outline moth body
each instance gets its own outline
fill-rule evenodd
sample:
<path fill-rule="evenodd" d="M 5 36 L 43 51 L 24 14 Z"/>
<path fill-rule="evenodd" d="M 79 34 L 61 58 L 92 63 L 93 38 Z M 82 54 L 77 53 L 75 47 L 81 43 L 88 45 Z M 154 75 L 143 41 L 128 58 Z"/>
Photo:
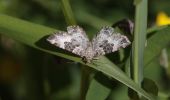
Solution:
<path fill-rule="evenodd" d="M 120 49 L 120 48 L 124 48 L 130 44 L 130 43 L 129 39 L 125 36 L 120 34 L 120 33 L 115 32 L 113 28 L 108 26 L 103 27 L 95 37 L 93 37 L 92 41 L 89 41 L 89 40 L 85 32 L 81 27 L 77 26 L 68 26 L 67 28 L 67 32 L 61 31 L 57 32 L 54 34 L 48 37 L 47 40 L 49 42 L 57 47 L 58 47 L 71 52 L 75 54 L 80 56 L 85 63 L 91 63 L 92 60 L 102 55 L 108 54 L 109 53 L 114 52 Z"/>

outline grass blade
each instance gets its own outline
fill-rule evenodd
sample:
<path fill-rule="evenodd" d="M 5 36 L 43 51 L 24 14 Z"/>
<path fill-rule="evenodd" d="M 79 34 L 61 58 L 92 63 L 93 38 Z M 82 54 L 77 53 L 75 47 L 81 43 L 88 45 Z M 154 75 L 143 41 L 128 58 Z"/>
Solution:
<path fill-rule="evenodd" d="M 70 0 L 61 0 L 63 12 L 67 23 L 70 25 L 75 25 L 76 23 L 76 22 L 73 16 L 73 11 L 72 13 L 71 7 L 69 1 Z"/>
<path fill-rule="evenodd" d="M 113 85 L 112 83 L 111 85 L 110 79 L 109 81 L 108 77 L 105 76 L 101 73 L 96 73 L 95 77 L 93 78 L 90 85 L 86 96 L 86 100 L 105 100 L 109 95 L 111 91 L 110 85 L 114 86 Z M 104 84 L 104 83 L 108 83 L 109 84 Z M 98 94 L 97 96 L 95 95 Z"/>
<path fill-rule="evenodd" d="M 5 35 L 21 42 L 37 49 L 41 50 L 50 54 L 53 54 L 64 58 L 84 64 L 79 57 L 72 56 L 65 53 L 61 53 L 60 51 L 56 50 L 58 48 L 52 48 L 48 42 L 46 40 L 47 36 L 51 33 L 55 32 L 57 30 L 40 25 L 35 24 L 21 20 L 11 17 L 4 15 L 0 15 L 0 33 L 3 35 Z M 122 71 L 115 65 L 106 58 L 104 57 L 103 57 L 97 61 L 91 64 L 87 64 L 87 66 L 91 67 L 97 70 L 102 72 L 108 76 L 112 77 L 131 88 L 140 93 L 147 98 L 151 100 L 154 100 L 154 98 L 148 94 L 142 89 L 139 86 L 139 85 L 134 82 Z"/>
<path fill-rule="evenodd" d="M 141 2 L 136 5 L 135 25 L 134 36 L 133 52 L 133 58 L 132 56 L 133 62 L 133 71 L 134 69 L 133 75 L 134 81 L 139 84 L 141 83 L 143 76 L 143 59 L 145 44 L 146 40 L 146 36 L 147 22 L 147 0 L 142 0 Z"/>

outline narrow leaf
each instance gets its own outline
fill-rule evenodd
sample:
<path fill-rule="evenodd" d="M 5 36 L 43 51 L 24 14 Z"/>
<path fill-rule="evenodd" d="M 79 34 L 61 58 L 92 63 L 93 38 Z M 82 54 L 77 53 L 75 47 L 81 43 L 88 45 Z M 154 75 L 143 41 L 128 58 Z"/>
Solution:
<path fill-rule="evenodd" d="M 67 22 L 69 25 L 75 25 L 76 23 L 75 18 L 74 20 L 73 14 L 70 3 L 69 4 L 69 0 L 61 0 L 63 12 Z"/>
<path fill-rule="evenodd" d="M 111 85 L 113 85 L 108 83 L 111 83 L 109 79 L 107 79 L 109 78 L 100 73 L 97 73 L 91 82 L 86 96 L 86 100 L 105 100 L 107 98 L 111 91 Z"/>
<path fill-rule="evenodd" d="M 53 54 L 64 58 L 84 64 L 79 57 L 72 56 L 69 54 L 63 53 L 58 50 L 56 49 L 58 48 L 52 48 L 52 47 L 46 40 L 47 36 L 57 30 L 43 26 L 35 24 L 21 20 L 11 17 L 4 15 L 0 15 L 0 33 L 3 35 L 5 35 L 21 42 L 37 49 L 41 50 L 50 54 Z M 122 71 L 105 57 L 101 57 L 101 59 L 97 60 L 98 61 L 91 64 L 86 64 L 86 65 L 104 73 L 105 74 L 111 77 L 116 79 L 129 87 L 140 93 L 147 98 L 151 100 L 154 100 L 154 98 L 152 97 L 142 89 L 139 86 L 139 85 L 134 82 Z"/>
<path fill-rule="evenodd" d="M 148 7 L 147 2 L 149 1 L 145 0 L 141 0 L 141 2 L 140 3 L 136 5 L 135 18 L 135 24 L 134 37 L 133 46 L 132 53 L 133 71 L 134 69 L 133 75 L 134 81 L 140 85 L 141 82 L 143 77 L 143 69 L 144 51 L 146 39 L 146 35 L 147 23 L 147 5 Z"/>

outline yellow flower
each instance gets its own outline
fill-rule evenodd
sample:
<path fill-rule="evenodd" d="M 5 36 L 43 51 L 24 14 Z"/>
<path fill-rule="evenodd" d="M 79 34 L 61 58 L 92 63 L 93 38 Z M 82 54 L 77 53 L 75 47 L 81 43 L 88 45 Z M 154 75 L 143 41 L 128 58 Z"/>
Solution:
<path fill-rule="evenodd" d="M 161 13 L 158 13 L 156 21 L 156 24 L 159 26 L 166 25 L 170 25 L 170 17 L 163 12 L 159 12 Z"/>

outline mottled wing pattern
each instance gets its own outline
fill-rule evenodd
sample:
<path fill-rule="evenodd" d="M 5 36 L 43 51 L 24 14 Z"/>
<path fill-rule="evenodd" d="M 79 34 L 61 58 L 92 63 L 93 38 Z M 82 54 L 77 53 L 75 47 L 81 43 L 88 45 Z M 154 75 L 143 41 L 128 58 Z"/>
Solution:
<path fill-rule="evenodd" d="M 88 37 L 87 37 L 85 32 L 81 27 L 77 26 L 68 26 L 67 28 L 67 32 L 60 31 L 48 37 L 47 41 L 48 41 L 52 44 L 53 44 L 58 47 L 69 51 L 73 53 L 82 57 L 85 55 L 83 54 L 88 46 L 89 45 L 89 41 Z"/>
<path fill-rule="evenodd" d="M 92 43 L 93 48 L 95 52 L 95 57 L 97 57 L 101 55 L 104 55 L 109 53 L 114 52 L 120 49 L 121 48 L 125 48 L 128 44 L 129 46 L 130 42 L 126 36 L 122 35 L 119 33 L 114 32 L 114 29 L 112 27 L 106 26 L 107 27 L 103 27 L 97 35 L 97 36 L 93 38 Z"/>

